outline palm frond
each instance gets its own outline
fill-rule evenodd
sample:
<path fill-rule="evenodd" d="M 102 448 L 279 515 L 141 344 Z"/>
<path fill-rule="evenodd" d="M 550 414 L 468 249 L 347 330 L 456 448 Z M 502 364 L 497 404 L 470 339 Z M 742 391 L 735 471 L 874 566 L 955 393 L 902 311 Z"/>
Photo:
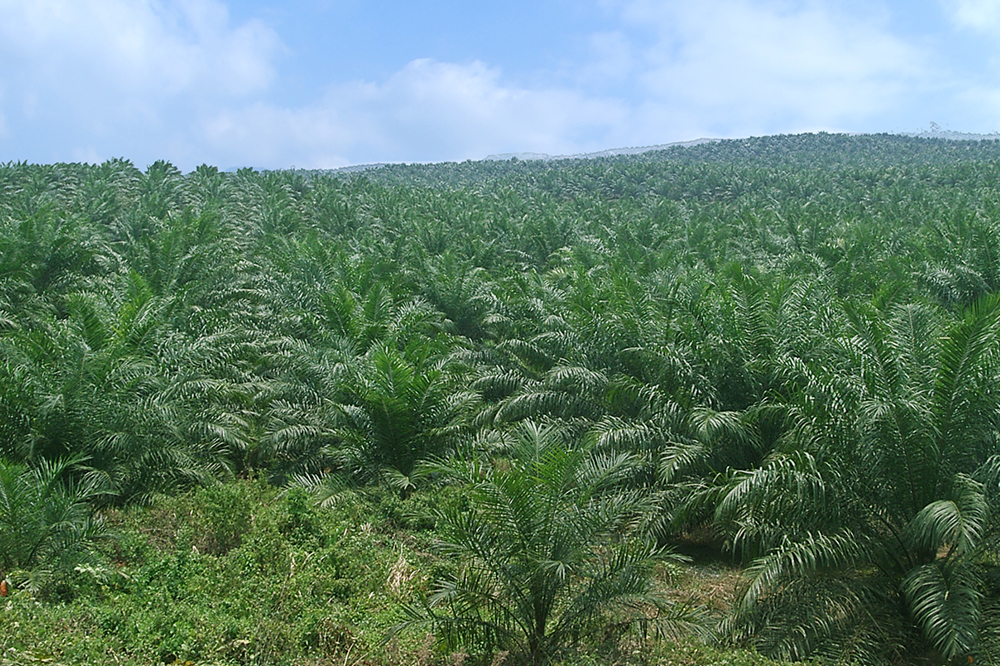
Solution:
<path fill-rule="evenodd" d="M 923 565 L 913 570 L 903 583 L 903 592 L 910 611 L 924 634 L 948 660 L 974 651 L 981 614 L 981 594 L 977 588 L 975 577 L 967 564 L 959 560 L 952 562 L 935 562 Z"/>

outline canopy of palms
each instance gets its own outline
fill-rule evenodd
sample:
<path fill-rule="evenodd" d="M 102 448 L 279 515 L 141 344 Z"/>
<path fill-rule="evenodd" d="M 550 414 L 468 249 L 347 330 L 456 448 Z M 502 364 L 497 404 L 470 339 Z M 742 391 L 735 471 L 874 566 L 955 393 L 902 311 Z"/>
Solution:
<path fill-rule="evenodd" d="M 996 438 L 1000 421 L 1000 394 L 997 390 L 999 297 L 983 299 L 953 321 L 921 305 L 889 306 L 886 311 L 845 306 L 846 328 L 839 342 L 842 354 L 806 372 L 802 389 L 788 404 L 788 431 L 758 468 L 730 472 L 702 494 L 714 497 L 716 524 L 728 531 L 736 549 L 754 558 L 747 584 L 726 627 L 735 635 L 747 637 L 770 653 L 797 658 L 819 651 L 864 661 L 884 658 L 907 659 L 928 650 L 945 658 L 997 658 L 998 638 L 988 628 L 1000 620 L 1000 589 L 996 587 L 1000 464 Z"/>

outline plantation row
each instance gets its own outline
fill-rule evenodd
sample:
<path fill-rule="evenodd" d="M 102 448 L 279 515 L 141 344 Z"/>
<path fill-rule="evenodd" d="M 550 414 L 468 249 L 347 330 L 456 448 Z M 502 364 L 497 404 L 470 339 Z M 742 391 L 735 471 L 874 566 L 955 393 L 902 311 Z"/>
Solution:
<path fill-rule="evenodd" d="M 288 514 L 268 514 L 272 548 L 295 548 L 306 526 L 313 553 L 337 550 L 333 515 L 368 492 L 427 509 L 407 529 L 431 531 L 435 554 L 424 583 L 396 599 L 394 632 L 403 639 L 432 632 L 441 655 L 460 650 L 488 665 L 497 656 L 538 664 L 571 658 L 569 649 L 681 636 L 714 637 L 782 659 L 818 658 L 860 663 L 1000 663 L 1000 375 L 1000 142 L 949 142 L 896 137 L 821 134 L 727 141 L 634 156 L 574 161 L 396 165 L 348 175 L 303 171 L 222 173 L 205 165 L 186 175 L 162 161 L 142 171 L 120 159 L 99 166 L 0 164 L 0 572 L 19 598 L 93 604 L 104 570 L 158 557 L 137 546 L 131 557 L 108 545 L 115 517 L 214 489 L 214 483 L 253 476 L 284 490 Z M 665 593 L 656 573 L 674 559 L 666 545 L 704 533 L 744 570 L 743 583 L 722 621 Z M 159 659 L 226 659 L 228 663 L 301 663 L 294 650 L 213 652 L 178 640 Z M 222 522 L 197 552 L 222 559 L 246 546 Z M 329 639 L 329 658 L 348 663 L 350 641 Z M 241 627 L 225 640 L 239 644 L 261 628 Z M 333 582 L 330 599 L 352 596 Z"/>

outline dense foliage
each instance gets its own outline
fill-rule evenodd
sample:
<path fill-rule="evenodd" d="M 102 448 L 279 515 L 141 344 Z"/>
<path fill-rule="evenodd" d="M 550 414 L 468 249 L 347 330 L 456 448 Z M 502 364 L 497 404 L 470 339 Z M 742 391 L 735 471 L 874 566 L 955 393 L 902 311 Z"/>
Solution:
<path fill-rule="evenodd" d="M 692 533 L 706 534 L 746 571 L 745 582 L 720 629 L 723 637 L 781 658 L 825 657 L 867 663 L 1000 662 L 1000 478 L 998 356 L 1000 269 L 1000 142 L 953 142 L 900 137 L 819 134 L 725 141 L 625 157 L 544 162 L 495 162 L 383 167 L 358 173 L 220 171 L 205 165 L 186 175 L 162 161 L 141 171 L 122 159 L 98 165 L 0 165 L 0 473 L 3 489 L 0 577 L 43 598 L 74 598 L 108 538 L 100 518 L 167 494 L 256 475 L 281 488 L 310 488 L 336 513 L 348 497 L 382 486 L 402 506 L 428 494 L 465 501 L 417 520 L 445 543 L 426 615 L 449 648 L 463 647 L 489 663 L 495 648 L 536 662 L 555 657 L 563 647 L 598 643 L 610 627 L 638 626 L 656 615 L 651 562 L 663 546 Z M 487 520 L 502 516 L 496 498 L 516 490 L 538 506 L 574 507 L 583 486 L 552 499 L 541 481 L 530 495 L 523 479 L 544 476 L 513 444 L 530 427 L 562 433 L 552 461 L 628 461 L 627 470 L 566 530 L 607 540 L 605 548 L 513 551 L 501 550 Z M 513 629 L 518 588 L 502 589 L 499 565 L 568 571 L 566 594 L 545 608 L 546 623 L 572 617 L 590 571 L 619 552 L 622 566 L 635 557 L 634 605 L 595 602 L 565 634 Z M 239 524 L 198 550 L 222 564 L 252 526 Z M 492 634 L 459 640 L 448 627 L 469 627 L 475 612 Z M 472 528 L 494 551 L 473 552 Z M 232 641 L 243 641 L 250 627 L 234 626 Z M 495 529 L 540 530 L 511 521 Z M 294 658 L 279 649 L 261 662 Z"/>

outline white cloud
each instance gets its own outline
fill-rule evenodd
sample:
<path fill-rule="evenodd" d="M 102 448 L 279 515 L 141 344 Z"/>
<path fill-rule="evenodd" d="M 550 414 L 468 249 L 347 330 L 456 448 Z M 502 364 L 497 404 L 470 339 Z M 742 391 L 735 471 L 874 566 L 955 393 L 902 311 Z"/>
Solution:
<path fill-rule="evenodd" d="M 183 136 L 196 116 L 221 104 L 250 99 L 266 90 L 276 75 L 273 61 L 281 46 L 275 32 L 257 20 L 231 26 L 226 6 L 217 0 L 0 0 L 0 84 L 7 93 L 0 102 L 8 130 L 2 152 L 11 157 L 45 161 L 126 155 L 142 163 L 162 157 L 176 159 L 166 151 L 191 142 Z"/>
<path fill-rule="evenodd" d="M 954 96 L 954 105 L 961 109 L 942 123 L 947 129 L 983 133 L 993 133 L 1000 132 L 1000 86 L 968 84 L 957 90 Z"/>
<path fill-rule="evenodd" d="M 570 90 L 532 90 L 503 83 L 500 72 L 479 62 L 461 65 L 418 58 L 382 83 L 358 82 L 332 87 L 318 103 L 297 109 L 261 104 L 219 114 L 204 125 L 205 139 L 231 162 L 272 166 L 329 167 L 375 159 L 387 161 L 426 161 L 480 158 L 492 152 L 525 151 L 560 153 L 604 147 L 603 139 L 626 119 L 627 110 L 624 103 L 586 97 Z"/>
<path fill-rule="evenodd" d="M 259 103 L 218 113 L 203 125 L 205 139 L 227 164 L 331 166 L 368 161 L 427 161 L 478 158 L 494 152 L 539 152 L 566 154 L 621 146 L 651 144 L 708 136 L 743 136 L 770 132 L 851 129 L 859 122 L 902 104 L 915 87 L 923 85 L 928 63 L 918 50 L 892 35 L 877 18 L 841 15 L 821 4 L 754 2 L 747 0 L 703 0 L 699 3 L 627 0 L 616 5 L 618 25 L 591 37 L 592 59 L 567 78 L 579 82 L 579 88 L 523 88 L 505 81 L 499 70 L 478 62 L 462 65 L 423 59 L 413 61 L 383 82 L 358 82 L 333 86 L 321 100 L 299 109 Z"/>
<path fill-rule="evenodd" d="M 629 37 L 621 30 L 598 33 L 590 36 L 590 44 L 593 55 L 593 60 L 582 67 L 578 78 L 589 85 L 616 84 L 626 80 L 631 76 L 637 65 L 635 49 Z"/>
<path fill-rule="evenodd" d="M 948 18 L 957 26 L 983 32 L 992 32 L 1000 29 L 1000 0 L 942 0 L 942 5 Z"/>
<path fill-rule="evenodd" d="M 874 18 L 840 15 L 818 2 L 751 2 L 747 0 L 702 0 L 696 3 L 635 0 L 624 4 L 623 17 L 634 29 L 651 31 L 653 40 L 644 49 L 644 59 L 636 75 L 651 105 L 667 104 L 704 118 L 707 124 L 739 133 L 787 128 L 833 127 L 868 117 L 896 104 L 905 90 L 920 85 L 927 65 L 920 51 L 895 37 Z"/>
<path fill-rule="evenodd" d="M 254 21 L 230 28 L 226 6 L 214 0 L 30 0 L 0 0 L 0 52 L 7 62 L 19 62 L 23 78 L 30 77 L 39 86 L 73 84 L 73 77 L 84 78 L 91 85 L 96 83 L 110 91 L 159 96 L 194 92 L 212 95 L 242 95 L 264 89 L 275 75 L 271 60 L 279 44 L 276 35 L 262 23 Z"/>

